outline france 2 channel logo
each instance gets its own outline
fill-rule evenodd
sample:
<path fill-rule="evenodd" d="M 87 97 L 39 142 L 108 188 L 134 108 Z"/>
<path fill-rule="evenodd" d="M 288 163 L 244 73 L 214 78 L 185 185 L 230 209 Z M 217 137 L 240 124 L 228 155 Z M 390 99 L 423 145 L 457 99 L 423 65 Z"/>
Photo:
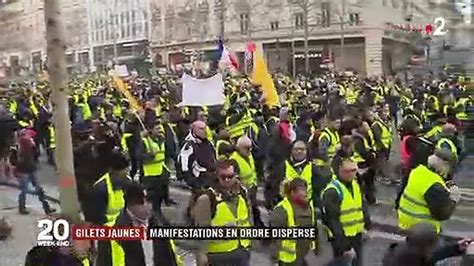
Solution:
<path fill-rule="evenodd" d="M 63 219 L 52 220 L 50 219 L 42 219 L 38 221 L 37 227 L 43 230 L 38 233 L 37 240 L 37 246 L 47 246 L 64 247 L 71 246 L 71 243 L 69 239 L 70 233 L 70 226 L 69 222 Z"/>

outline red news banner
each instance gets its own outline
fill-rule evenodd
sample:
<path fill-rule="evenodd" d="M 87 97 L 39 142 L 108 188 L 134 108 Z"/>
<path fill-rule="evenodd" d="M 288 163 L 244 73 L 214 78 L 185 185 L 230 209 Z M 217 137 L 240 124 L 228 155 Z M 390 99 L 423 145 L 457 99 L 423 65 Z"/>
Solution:
<path fill-rule="evenodd" d="M 71 226 L 65 219 L 52 220 L 46 219 L 38 220 L 38 227 L 42 230 L 38 233 L 37 240 L 37 245 L 42 246 L 68 246 L 72 245 L 71 240 L 132 240 L 155 239 L 180 239 L 184 240 L 188 239 L 209 240 L 232 239 L 316 239 L 317 235 L 317 229 L 313 227 L 265 228 L 243 227 L 155 227 L 151 228 L 139 227 L 119 227 L 97 226 Z"/>

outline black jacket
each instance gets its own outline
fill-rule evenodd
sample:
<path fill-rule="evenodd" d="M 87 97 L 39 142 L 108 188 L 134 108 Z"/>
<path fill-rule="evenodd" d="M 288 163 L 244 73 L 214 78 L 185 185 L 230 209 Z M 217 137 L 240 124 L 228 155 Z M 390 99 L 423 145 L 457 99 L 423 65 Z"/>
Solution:
<path fill-rule="evenodd" d="M 186 138 L 185 142 L 180 152 L 178 159 L 180 167 L 177 169 L 180 174 L 181 178 L 188 180 L 196 177 L 192 170 L 195 166 L 195 162 L 201 167 L 205 169 L 204 175 L 213 171 L 214 169 L 214 164 L 216 161 L 216 154 L 214 145 L 208 140 L 203 140 L 196 138 L 191 132 Z"/>
<path fill-rule="evenodd" d="M 133 240 L 131 241 L 118 241 L 119 245 L 122 247 L 125 254 L 125 266 L 146 266 L 146 260 L 144 251 L 141 240 Z M 168 240 L 153 240 L 153 265 L 158 266 L 177 266 L 172 248 Z M 97 262 L 97 266 L 116 266 L 112 264 L 111 249 L 109 241 L 99 241 L 99 252 Z M 125 208 L 121 211 L 114 226 L 121 226 L 128 227 L 133 226 L 132 220 Z M 149 222 L 151 226 L 157 226 L 158 224 L 155 218 L 151 218 Z"/>

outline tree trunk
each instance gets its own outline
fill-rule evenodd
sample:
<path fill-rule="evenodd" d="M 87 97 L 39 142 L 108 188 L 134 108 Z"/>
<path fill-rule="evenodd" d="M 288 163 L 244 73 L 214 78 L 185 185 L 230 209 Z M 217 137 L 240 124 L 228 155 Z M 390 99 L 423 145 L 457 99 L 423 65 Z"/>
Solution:
<path fill-rule="evenodd" d="M 309 32 L 308 13 L 308 6 L 306 6 L 306 7 L 303 13 L 304 13 L 304 46 L 305 66 L 305 70 L 306 74 L 308 74 L 310 69 L 309 58 L 309 45 L 308 41 L 309 37 Z"/>
<path fill-rule="evenodd" d="M 49 0 L 45 2 L 45 16 L 48 64 L 48 71 L 50 79 L 52 91 L 52 100 L 56 139 L 55 157 L 59 175 L 58 183 L 60 192 L 60 204 L 62 213 L 74 221 L 80 220 L 80 210 L 77 196 L 76 183 L 74 171 L 70 121 L 69 116 L 68 91 L 67 83 L 66 58 L 65 52 L 66 48 L 64 36 L 64 28 L 60 16 L 59 0 Z"/>

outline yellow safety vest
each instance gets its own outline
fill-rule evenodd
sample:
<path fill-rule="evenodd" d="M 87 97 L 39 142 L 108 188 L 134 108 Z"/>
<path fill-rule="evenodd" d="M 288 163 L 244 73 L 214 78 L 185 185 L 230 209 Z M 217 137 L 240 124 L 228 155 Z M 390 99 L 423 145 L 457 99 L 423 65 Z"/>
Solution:
<path fill-rule="evenodd" d="M 149 153 L 155 154 L 155 155 L 152 161 L 143 164 L 144 176 L 146 177 L 153 176 L 157 176 L 162 175 L 165 158 L 165 142 L 161 143 L 161 145 L 158 144 L 153 140 L 149 137 L 148 138 L 144 138 L 143 141 L 145 145 L 146 151 Z"/>
<path fill-rule="evenodd" d="M 123 151 L 128 151 L 128 147 L 127 142 L 128 138 L 132 137 L 134 135 L 131 133 L 125 133 L 122 135 L 121 142 L 121 146 Z"/>
<path fill-rule="evenodd" d="M 53 126 L 49 126 L 48 128 L 50 141 L 49 146 L 50 149 L 54 149 L 56 148 L 55 137 L 55 130 Z"/>
<path fill-rule="evenodd" d="M 31 98 L 30 97 L 29 103 L 29 107 L 34 116 L 38 116 L 39 112 L 37 107 L 33 99 Z"/>
<path fill-rule="evenodd" d="M 307 162 L 301 173 L 297 172 L 295 168 L 291 165 L 289 161 L 285 161 L 285 176 L 288 180 L 292 180 L 296 178 L 300 178 L 306 181 L 308 197 L 311 198 L 313 190 L 312 189 L 312 164 L 311 162 Z"/>
<path fill-rule="evenodd" d="M 442 132 L 442 126 L 438 125 L 436 125 L 430 129 L 427 133 L 425 133 L 424 137 L 428 139 L 432 139 L 436 137 L 436 136 Z"/>
<path fill-rule="evenodd" d="M 107 223 L 104 225 L 111 226 L 115 223 L 116 219 L 120 212 L 125 206 L 124 194 L 123 190 L 119 189 L 120 190 L 114 190 L 112 185 L 112 181 L 109 173 L 105 173 L 100 179 L 96 181 L 95 185 L 96 185 L 104 180 L 106 185 L 108 198 L 107 212 L 106 210 Z"/>
<path fill-rule="evenodd" d="M 441 230 L 441 222 L 433 219 L 424 197 L 425 194 L 432 185 L 439 184 L 446 188 L 445 182 L 441 176 L 427 168 L 425 165 L 420 165 L 412 170 L 409 176 L 408 183 L 400 200 L 398 211 L 399 226 L 403 229 L 408 229 L 412 226 L 421 222 L 428 222 L 432 224 L 436 227 L 438 234 Z"/>
<path fill-rule="evenodd" d="M 413 114 L 408 114 L 406 117 L 406 119 L 412 119 L 416 121 L 418 126 L 421 126 L 422 125 L 421 120 L 417 115 Z"/>
<path fill-rule="evenodd" d="M 11 114 L 15 115 L 17 113 L 18 109 L 18 103 L 15 101 L 10 101 L 8 105 L 8 109 Z"/>
<path fill-rule="evenodd" d="M 246 129 L 250 126 L 253 121 L 249 111 L 247 111 L 244 115 L 237 123 L 230 125 L 230 118 L 229 116 L 226 120 L 226 124 L 231 138 L 238 138 L 244 135 L 246 131 Z"/>
<path fill-rule="evenodd" d="M 113 115 L 114 117 L 118 118 L 122 118 L 122 107 L 118 104 L 117 104 L 113 106 L 113 111 L 112 109 Z"/>
<path fill-rule="evenodd" d="M 360 187 L 358 183 L 355 179 L 351 181 L 353 193 L 350 192 L 345 185 L 336 178 L 333 178 L 327 186 L 322 193 L 323 194 L 330 189 L 335 189 L 338 194 L 342 198 L 340 206 L 340 213 L 339 220 L 343 228 L 344 233 L 346 237 L 351 237 L 361 233 L 364 231 L 364 217 L 362 203 L 362 196 Z"/>
<path fill-rule="evenodd" d="M 286 263 L 293 263 L 297 258 L 296 250 L 297 246 L 297 240 L 282 240 L 280 249 L 279 253 L 279 261 Z M 289 200 L 285 197 L 275 208 L 281 207 L 284 209 L 287 215 L 287 228 L 291 228 L 296 226 L 293 208 Z M 315 226 L 314 209 L 310 203 L 310 209 L 312 217 L 312 221 Z M 315 241 L 311 241 L 311 248 L 314 249 L 316 245 L 315 246 Z"/>
<path fill-rule="evenodd" d="M 117 241 L 111 239 L 110 243 L 111 247 L 112 259 L 112 265 L 126 265 L 125 262 L 125 253 L 122 247 Z M 176 264 L 178 266 L 182 266 L 183 264 L 181 257 L 177 254 L 176 249 L 175 242 L 171 239 L 169 239 L 170 245 L 174 255 Z"/>
<path fill-rule="evenodd" d="M 392 134 L 391 127 L 387 125 L 384 122 L 377 120 L 375 122 L 374 120 L 373 126 L 377 125 L 380 127 L 381 131 L 381 140 L 383 144 L 384 147 L 377 147 L 378 150 L 385 149 L 390 149 L 392 142 Z"/>
<path fill-rule="evenodd" d="M 84 266 L 88 266 L 92 265 L 90 263 L 90 259 L 87 257 L 86 257 L 81 260 L 81 264 Z"/>
<path fill-rule="evenodd" d="M 353 89 L 348 87 L 346 91 L 345 92 L 345 97 L 347 104 L 351 105 L 356 103 L 356 102 L 358 98 L 358 93 Z"/>
<path fill-rule="evenodd" d="M 456 103 L 454 108 L 456 111 L 456 118 L 459 120 L 467 120 L 468 116 L 466 112 L 466 108 L 468 104 L 469 100 L 470 99 L 464 98 L 460 98 Z"/>
<path fill-rule="evenodd" d="M 105 117 L 106 112 L 105 114 L 105 108 L 103 107 L 98 107 L 99 117 L 100 119 L 104 119 L 105 121 L 106 115 Z"/>
<path fill-rule="evenodd" d="M 332 159 L 334 156 L 336 152 L 336 148 L 337 146 L 340 142 L 340 137 L 338 132 L 332 132 L 329 128 L 325 128 L 319 137 L 318 141 L 320 141 L 324 138 L 328 138 L 330 142 L 330 146 L 328 147 L 327 154 L 330 159 Z"/>
<path fill-rule="evenodd" d="M 176 250 L 176 246 L 173 240 L 171 239 L 169 239 L 170 243 L 175 259 L 175 261 L 177 266 L 182 266 L 183 264 L 183 262 L 180 255 L 177 254 Z"/>
<path fill-rule="evenodd" d="M 21 120 L 18 122 L 20 127 L 22 128 L 26 128 L 31 127 L 31 122 L 25 121 L 26 120 Z"/>
<path fill-rule="evenodd" d="M 457 157 L 458 153 L 457 147 L 456 146 L 453 141 L 448 138 L 442 138 L 437 142 L 436 147 L 438 149 L 442 149 L 442 147 L 446 142 L 449 146 L 449 152 L 450 152 Z"/>
<path fill-rule="evenodd" d="M 217 140 L 216 145 L 216 158 L 219 158 L 220 156 L 224 156 L 223 154 L 219 154 L 220 147 L 222 144 L 231 145 L 231 143 L 229 141 L 225 140 Z"/>
<path fill-rule="evenodd" d="M 359 153 L 354 150 L 354 153 L 352 157 L 351 157 L 354 162 L 359 163 L 365 162 L 365 160 Z M 365 149 L 370 150 L 371 148 L 369 143 L 366 137 L 362 137 L 364 146 Z"/>
<path fill-rule="evenodd" d="M 248 158 L 248 159 L 243 158 L 237 151 L 234 151 L 230 157 L 230 159 L 232 159 L 236 161 L 238 165 L 239 169 L 239 176 L 241 180 L 248 189 L 257 185 L 257 177 L 254 159 L 252 155 L 250 154 Z"/>
<path fill-rule="evenodd" d="M 427 115 L 432 115 L 439 111 L 439 101 L 437 97 L 433 95 L 429 95 L 427 99 L 427 100 L 432 99 L 433 99 L 433 104 L 432 108 L 434 109 L 428 109 L 427 111 Z"/>
<path fill-rule="evenodd" d="M 207 138 L 210 142 L 213 142 L 214 136 L 213 132 L 212 131 L 209 127 L 210 126 L 206 126 L 206 130 Z"/>
<path fill-rule="evenodd" d="M 211 227 L 250 227 L 249 212 L 246 200 L 240 195 L 238 196 L 237 213 L 237 217 L 233 214 L 225 201 L 223 201 L 220 195 L 216 195 L 217 202 L 215 215 L 211 221 Z M 213 240 L 209 242 L 208 247 L 208 253 L 224 253 L 234 251 L 240 247 L 245 248 L 249 248 L 251 243 L 249 239 L 233 239 L 229 240 Z"/>
<path fill-rule="evenodd" d="M 83 119 L 89 119 L 92 115 L 92 111 L 91 113 L 90 107 L 88 103 L 79 103 L 77 104 L 78 106 L 81 110 L 83 117 Z"/>

